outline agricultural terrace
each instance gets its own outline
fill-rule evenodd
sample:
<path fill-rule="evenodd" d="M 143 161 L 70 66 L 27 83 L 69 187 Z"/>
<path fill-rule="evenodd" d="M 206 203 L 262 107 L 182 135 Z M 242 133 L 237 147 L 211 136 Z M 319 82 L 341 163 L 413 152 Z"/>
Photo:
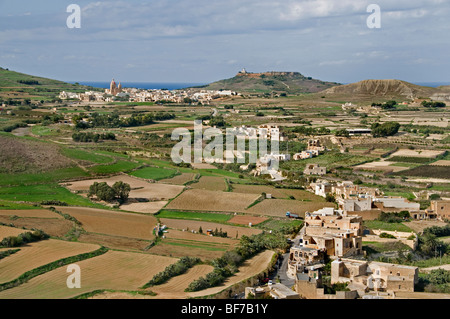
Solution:
<path fill-rule="evenodd" d="M 137 198 L 141 198 L 165 200 L 171 199 L 177 195 L 183 190 L 183 186 L 152 183 L 130 176 L 124 174 L 106 178 L 94 179 L 77 181 L 63 184 L 69 189 L 74 192 L 80 192 L 87 193 L 91 185 L 95 182 L 99 183 L 104 182 L 111 186 L 117 181 L 121 181 L 130 185 L 131 189 L 129 196 L 130 199 Z"/>
<path fill-rule="evenodd" d="M 157 294 L 156 296 L 147 295 L 124 292 L 105 292 L 94 295 L 89 299 L 161 299 L 185 299 L 190 296 L 184 291 L 192 281 L 204 276 L 213 270 L 213 266 L 201 264 L 193 267 L 184 274 L 174 277 L 164 284 L 151 287 L 151 291 Z"/>
<path fill-rule="evenodd" d="M 36 277 L 17 287 L 0 292 L 0 299 L 64 299 L 76 297 L 78 295 L 100 289 L 127 290 L 136 290 L 147 282 L 156 274 L 162 271 L 169 265 L 177 261 L 175 258 L 140 253 L 113 251 L 109 251 L 102 255 L 81 261 L 76 263 L 81 268 L 82 274 L 82 284 L 80 289 L 68 289 L 66 282 L 68 275 L 66 271 L 66 267 L 61 267 Z"/>
<path fill-rule="evenodd" d="M 20 234 L 25 232 L 25 230 L 11 227 L 4 226 L 0 225 L 0 241 L 4 238 L 11 236 L 16 236 Z"/>
<path fill-rule="evenodd" d="M 293 200 L 277 199 L 265 199 L 260 202 L 246 210 L 246 213 L 259 215 L 263 215 L 277 217 L 286 217 L 286 212 L 290 212 L 298 215 L 304 218 L 306 212 L 312 212 L 321 209 L 325 207 L 335 207 L 335 205 L 331 203 L 322 201 L 323 202 L 313 202 Z"/>
<path fill-rule="evenodd" d="M 169 203 L 166 208 L 176 210 L 206 211 L 225 212 L 245 212 L 246 207 L 252 204 L 259 196 L 254 194 L 246 194 L 230 192 L 224 192 L 196 189 L 190 189 L 185 191 L 180 195 Z"/>
<path fill-rule="evenodd" d="M 214 223 L 208 222 L 194 221 L 174 219 L 159 219 L 162 223 L 170 228 L 182 230 L 193 230 L 198 231 L 200 226 L 205 234 L 208 229 L 214 230 L 216 229 L 220 230 L 221 228 L 223 232 L 227 232 L 227 236 L 231 238 L 235 238 L 239 239 L 243 235 L 249 236 L 260 233 L 261 230 L 253 228 L 232 226 L 225 224 Z M 214 236 L 210 239 L 215 238 Z"/>
<path fill-rule="evenodd" d="M 59 207 L 58 210 L 75 218 L 82 223 L 82 227 L 88 232 L 133 238 L 150 240 L 154 238 L 153 230 L 157 223 L 156 219 L 152 216 L 121 212 L 97 209 L 78 207 Z"/>
<path fill-rule="evenodd" d="M 98 245 L 72 242 L 70 242 L 59 240 L 49 239 L 47 240 L 31 243 L 20 247 L 20 251 L 4 259 L 0 260 L 0 283 L 4 283 L 15 279 L 24 273 L 33 269 L 64 258 L 90 252 L 100 248 Z"/>
<path fill-rule="evenodd" d="M 64 218 L 60 215 L 52 211 L 44 209 L 34 209 L 28 210 L 24 209 L 26 210 L 0 210 L 0 216 L 12 217 L 13 216 L 29 218 L 48 218 L 60 219 Z"/>
<path fill-rule="evenodd" d="M 274 254 L 274 252 L 270 250 L 266 250 L 247 260 L 239 267 L 239 271 L 235 274 L 224 281 L 221 285 L 196 292 L 192 292 L 187 295 L 190 297 L 201 297 L 216 294 L 233 285 L 256 275 L 257 275 L 266 270 Z"/>

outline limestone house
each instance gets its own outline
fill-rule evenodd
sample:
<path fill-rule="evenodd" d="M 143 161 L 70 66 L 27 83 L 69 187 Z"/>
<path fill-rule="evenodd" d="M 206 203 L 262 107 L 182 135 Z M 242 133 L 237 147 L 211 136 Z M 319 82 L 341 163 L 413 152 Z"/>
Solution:
<path fill-rule="evenodd" d="M 317 164 L 308 164 L 304 170 L 304 172 L 303 170 L 304 175 L 325 175 L 327 171 L 326 168 L 327 167 L 322 167 Z"/>
<path fill-rule="evenodd" d="M 348 283 L 348 288 L 357 290 L 360 296 L 370 291 L 391 291 L 395 292 L 399 291 L 410 292 L 414 292 L 414 286 L 418 281 L 418 267 L 414 267 L 380 262 L 371 262 L 340 258 L 332 262 L 331 267 L 331 284 L 338 283 Z"/>

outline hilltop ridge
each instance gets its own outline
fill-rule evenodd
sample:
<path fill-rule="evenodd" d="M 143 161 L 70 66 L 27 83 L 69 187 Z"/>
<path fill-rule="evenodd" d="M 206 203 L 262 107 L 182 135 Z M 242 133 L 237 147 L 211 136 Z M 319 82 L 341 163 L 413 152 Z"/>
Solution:
<path fill-rule="evenodd" d="M 315 93 L 341 84 L 334 82 L 328 82 L 315 79 L 311 77 L 307 77 L 298 72 L 272 71 L 254 73 L 248 72 L 244 69 L 237 73 L 234 77 L 214 82 L 208 85 L 197 87 L 210 90 L 231 90 L 239 92 L 252 93 L 273 93 L 271 92 L 282 93 L 296 94 L 303 93 Z"/>
<path fill-rule="evenodd" d="M 345 85 L 337 86 L 327 89 L 322 92 L 321 93 L 327 96 L 342 96 L 365 97 L 401 98 L 406 99 L 414 99 L 423 97 L 428 98 L 434 94 L 439 93 L 443 93 L 443 88 L 435 88 L 416 85 L 405 81 L 393 79 L 371 79 L 369 80 L 365 80 L 358 82 Z"/>

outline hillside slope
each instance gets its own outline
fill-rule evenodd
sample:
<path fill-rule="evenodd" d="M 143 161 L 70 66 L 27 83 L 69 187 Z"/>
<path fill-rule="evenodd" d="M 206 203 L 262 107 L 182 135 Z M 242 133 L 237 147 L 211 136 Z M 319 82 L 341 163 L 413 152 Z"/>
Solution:
<path fill-rule="evenodd" d="M 9 70 L 0 67 L 0 97 L 5 100 L 9 98 L 18 99 L 28 98 L 32 100 L 48 99 L 52 99 L 57 97 L 61 91 L 82 92 L 89 90 L 100 90 L 95 88 L 76 84 L 72 84 L 56 80 L 30 75 Z"/>
<path fill-rule="evenodd" d="M 326 82 L 308 77 L 303 76 L 301 73 L 295 72 L 274 72 L 254 73 L 242 72 L 242 71 L 232 78 L 218 81 L 202 87 L 202 89 L 213 90 L 231 90 L 239 92 L 254 93 L 269 93 L 273 92 L 294 94 L 303 93 L 315 93 L 340 84 L 333 82 Z"/>
<path fill-rule="evenodd" d="M 399 80 L 365 80 L 360 82 L 333 87 L 320 92 L 328 97 L 332 96 L 339 97 L 356 97 L 361 98 L 380 97 L 394 99 L 413 99 L 421 97 L 427 98 L 440 91 L 438 88 L 426 87 Z"/>

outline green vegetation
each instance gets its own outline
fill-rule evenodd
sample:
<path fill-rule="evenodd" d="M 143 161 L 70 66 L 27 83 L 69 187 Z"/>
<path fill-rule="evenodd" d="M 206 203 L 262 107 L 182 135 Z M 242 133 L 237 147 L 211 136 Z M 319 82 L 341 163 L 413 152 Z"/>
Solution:
<path fill-rule="evenodd" d="M 371 221 L 367 220 L 368 221 L 364 221 L 364 226 L 370 229 L 379 229 L 389 231 L 411 232 L 412 232 L 412 229 L 411 229 L 402 223 L 391 223 L 382 221 L 374 220 Z"/>
<path fill-rule="evenodd" d="M 396 134 L 399 130 L 400 128 L 400 124 L 396 122 L 386 122 L 382 124 L 376 123 L 372 124 L 371 128 L 373 137 L 381 137 L 392 136 Z"/>
<path fill-rule="evenodd" d="M 0 243 L 0 248 L 5 248 L 18 247 L 26 244 L 47 239 L 49 238 L 49 235 L 40 230 L 36 230 L 32 232 L 27 232 L 20 234 L 17 236 L 10 236 L 3 239 Z"/>
<path fill-rule="evenodd" d="M 80 206 L 104 208 L 102 205 L 93 203 L 89 200 L 81 196 L 72 193 L 65 188 L 58 185 L 59 184 L 47 183 L 49 184 L 6 187 L 0 187 L 0 196 L 3 200 L 7 200 L 13 202 L 17 202 L 40 203 L 44 201 L 53 200 L 63 201 L 64 202 L 71 206 Z"/>
<path fill-rule="evenodd" d="M 406 163 L 414 163 L 423 164 L 428 163 L 432 161 L 433 160 L 429 158 L 419 157 L 413 157 L 399 156 L 396 156 L 389 158 L 389 161 L 399 162 Z"/>
<path fill-rule="evenodd" d="M 70 148 L 66 148 L 62 151 L 63 155 L 64 155 L 70 158 L 83 161 L 88 161 L 93 163 L 104 164 L 112 162 L 114 160 L 110 157 L 101 155 L 91 152 L 80 149 Z"/>
<path fill-rule="evenodd" d="M 65 168 L 53 170 L 45 173 L 27 173 L 5 174 L 0 174 L 0 186 L 28 185 L 33 184 L 40 184 L 51 183 L 70 179 L 86 177 L 90 175 L 79 167 L 68 167 L 70 168 Z"/>
<path fill-rule="evenodd" d="M 130 175 L 142 178 L 155 180 L 159 180 L 169 178 L 171 178 L 177 175 L 178 175 L 178 171 L 165 168 L 155 167 L 146 167 L 132 172 Z"/>
<path fill-rule="evenodd" d="M 155 217 L 162 218 L 180 219 L 193 220 L 203 221 L 216 222 L 221 222 L 223 223 L 228 221 L 232 216 L 228 214 L 214 213 L 189 212 L 178 211 L 166 210 L 161 210 Z"/>
<path fill-rule="evenodd" d="M 450 293 L 450 271 L 442 269 L 432 270 L 430 273 L 423 273 L 419 274 L 419 282 L 416 287 L 418 291 L 421 291 L 437 293 Z"/>
<path fill-rule="evenodd" d="M 445 166 L 423 165 L 396 173 L 396 175 L 407 176 L 425 177 L 443 179 L 450 179 L 450 170 L 449 168 Z"/>
<path fill-rule="evenodd" d="M 214 268 L 214 270 L 206 275 L 190 283 L 186 291 L 197 291 L 216 286 L 222 283 L 228 277 L 229 277 L 238 271 L 238 267 L 246 260 L 267 249 L 275 249 L 286 250 L 289 246 L 284 235 L 279 232 L 266 233 L 264 232 L 258 235 L 246 236 L 242 236 L 238 245 L 234 250 L 225 252 L 223 256 L 212 261 L 211 263 Z"/>
<path fill-rule="evenodd" d="M 396 237 L 390 234 L 384 232 L 380 234 L 379 237 L 381 238 L 385 238 L 396 239 Z"/>
<path fill-rule="evenodd" d="M 111 202 L 117 200 L 122 203 L 128 199 L 131 188 L 129 184 L 121 181 L 116 181 L 111 188 L 106 182 L 97 183 L 99 182 L 94 182 L 94 184 L 90 186 L 89 190 L 88 197 L 92 197 L 94 195 L 99 199 L 104 201 Z"/>
<path fill-rule="evenodd" d="M 102 165 L 96 166 L 89 168 L 90 171 L 99 175 L 105 175 L 118 173 L 123 172 L 128 172 L 140 166 L 140 165 L 141 164 L 128 161 L 120 160 L 115 163 L 110 165 Z"/>
<path fill-rule="evenodd" d="M 114 133 L 108 133 L 98 134 L 90 133 L 81 132 L 77 133 L 74 133 L 72 136 L 73 141 L 86 143 L 87 142 L 92 142 L 96 143 L 100 141 L 107 140 L 116 140 L 116 137 Z"/>
<path fill-rule="evenodd" d="M 9 256 L 21 250 L 19 249 L 8 249 L 10 250 L 2 251 L 0 253 L 0 260 Z"/>
<path fill-rule="evenodd" d="M 284 234 L 289 235 L 296 234 L 301 229 L 303 225 L 303 221 L 301 220 L 297 220 L 275 219 L 269 219 L 255 226 L 257 228 L 259 228 L 265 230 L 269 230 L 278 231 Z"/>
<path fill-rule="evenodd" d="M 165 270 L 155 275 L 149 282 L 144 285 L 141 289 L 146 289 L 153 286 L 162 284 L 166 282 L 171 278 L 185 273 L 189 269 L 201 262 L 200 258 L 189 257 L 185 256 L 180 258 L 177 262 L 166 267 Z"/>

